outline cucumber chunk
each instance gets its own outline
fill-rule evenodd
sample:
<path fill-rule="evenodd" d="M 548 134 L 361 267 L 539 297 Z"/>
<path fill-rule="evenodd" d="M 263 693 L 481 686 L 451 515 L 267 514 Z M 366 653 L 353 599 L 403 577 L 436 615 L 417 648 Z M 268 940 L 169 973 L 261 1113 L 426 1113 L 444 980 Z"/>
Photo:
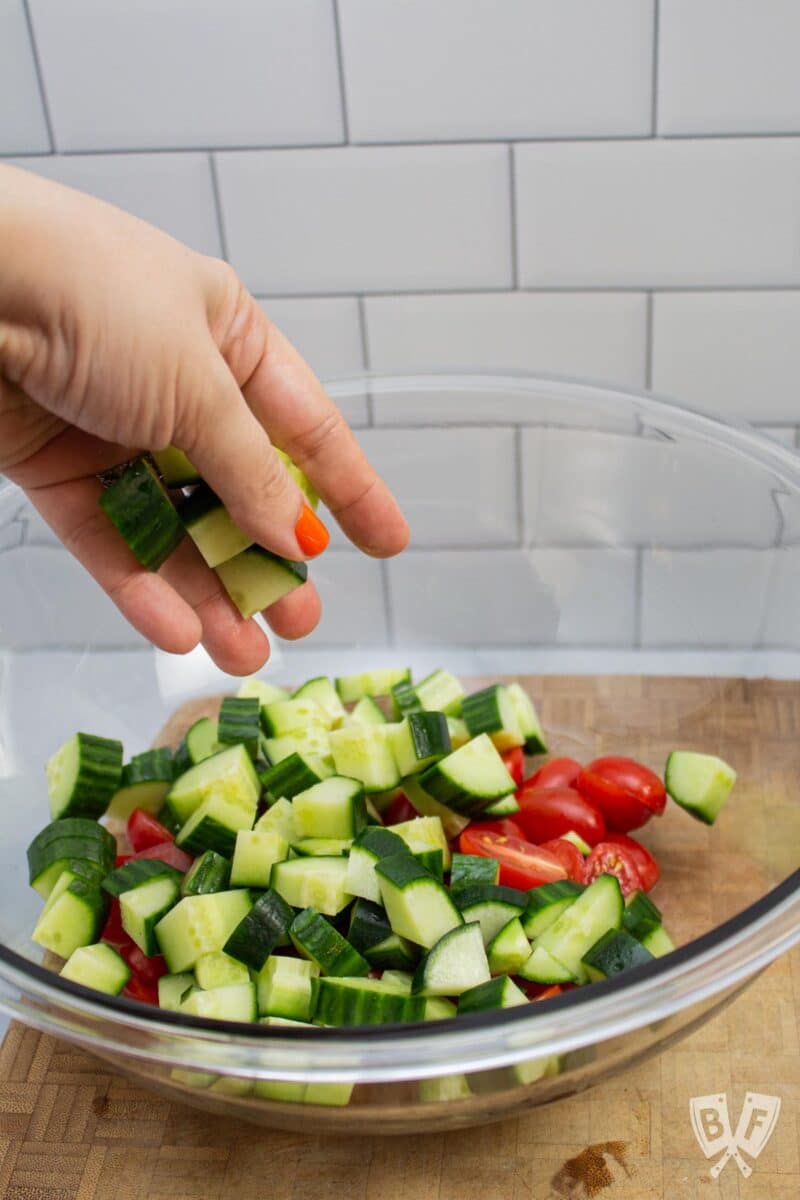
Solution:
<path fill-rule="evenodd" d="M 422 816 L 437 817 L 440 821 L 447 837 L 453 839 L 457 838 L 470 822 L 470 817 L 457 812 L 447 806 L 424 791 L 419 782 L 419 777 L 408 777 L 403 782 L 403 792 L 416 811 Z"/>
<path fill-rule="evenodd" d="M 436 942 L 417 968 L 413 978 L 412 991 L 416 994 L 421 993 L 427 996 L 458 996 L 490 980 L 490 972 L 479 925 L 470 922 L 450 930 Z"/>
<path fill-rule="evenodd" d="M 228 595 L 243 617 L 247 620 L 256 613 L 264 610 L 306 582 L 309 572 L 305 562 L 293 562 L 274 554 L 259 546 L 253 545 L 226 562 L 218 565 L 216 571 Z"/>
<path fill-rule="evenodd" d="M 254 827 L 255 831 L 273 831 L 278 833 L 292 845 L 295 841 L 299 840 L 295 824 L 293 806 L 287 799 L 281 798 L 265 811 L 257 821 Z"/>
<path fill-rule="evenodd" d="M 184 527 L 208 566 L 214 568 L 230 559 L 252 545 L 253 539 L 236 525 L 222 502 L 207 484 L 201 483 L 194 489 L 189 497 L 180 507 L 179 514 Z"/>
<path fill-rule="evenodd" d="M 335 776 L 324 780 L 308 789 L 295 795 L 293 805 L 296 830 L 300 837 L 314 837 L 344 839 L 356 839 L 368 824 L 362 783 L 354 779 Z"/>
<path fill-rule="evenodd" d="M 464 696 L 464 690 L 459 680 L 448 671 L 438 668 L 414 686 L 419 706 L 424 710 L 441 712 L 448 716 L 458 717 L 461 713 L 461 707 Z"/>
<path fill-rule="evenodd" d="M 201 956 L 195 964 L 194 973 L 197 984 L 202 990 L 209 990 L 220 987 L 249 982 L 250 978 L 249 970 L 245 965 L 223 951 L 215 951 Z"/>
<path fill-rule="evenodd" d="M 368 827 L 359 837 L 352 846 L 348 861 L 346 880 L 347 889 L 352 895 L 363 898 L 376 904 L 380 903 L 381 897 L 379 882 L 375 872 L 375 867 L 382 859 L 397 854 L 410 853 L 406 844 L 393 830 L 376 827 Z"/>
<path fill-rule="evenodd" d="M 99 501 L 100 506 L 140 563 L 149 570 L 157 571 L 183 539 L 185 531 L 181 520 L 153 465 L 143 458 L 131 464 L 102 494 Z"/>
<path fill-rule="evenodd" d="M 167 877 L 180 884 L 181 874 L 175 868 L 157 859 L 132 859 L 107 874 L 102 882 L 102 888 L 110 895 L 118 898 L 124 893 L 148 884 L 154 879 Z"/>
<path fill-rule="evenodd" d="M 154 460 L 166 484 L 171 487 L 181 487 L 201 482 L 201 475 L 183 452 L 174 446 L 169 446 L 162 450 L 151 452 L 151 456 Z"/>
<path fill-rule="evenodd" d="M 546 739 L 534 705 L 531 699 L 518 682 L 508 685 L 508 694 L 516 711 L 517 719 L 524 741 L 524 749 L 526 754 L 531 755 L 546 753 L 548 748 Z"/>
<path fill-rule="evenodd" d="M 261 707 L 257 697 L 225 697 L 221 705 L 218 722 L 218 739 L 223 746 L 240 744 L 244 746 L 251 758 L 255 758 L 258 752 L 261 721 Z"/>
<path fill-rule="evenodd" d="M 657 928 L 652 930 L 641 938 L 641 943 L 644 948 L 648 950 L 653 957 L 660 957 L 673 951 L 675 948 L 673 942 L 662 925 Z"/>
<path fill-rule="evenodd" d="M 228 890 L 230 882 L 231 864 L 226 858 L 212 850 L 206 850 L 194 862 L 182 880 L 181 891 L 183 896 L 210 894 Z"/>
<path fill-rule="evenodd" d="M 349 855 L 353 843 L 351 839 L 319 838 L 303 838 L 291 844 L 291 849 L 297 857 L 318 857 L 345 856 Z"/>
<path fill-rule="evenodd" d="M 381 860 L 376 866 L 383 903 L 393 931 L 403 937 L 422 946 L 431 947 L 449 930 L 464 923 L 462 917 L 445 888 L 426 871 L 410 854 L 400 854 Z"/>
<path fill-rule="evenodd" d="M 60 972 L 61 977 L 111 995 L 117 995 L 124 989 L 130 977 L 130 969 L 117 951 L 105 943 L 96 944 L 80 947 L 74 950 Z"/>
<path fill-rule="evenodd" d="M 693 816 L 707 824 L 713 824 L 728 798 L 737 778 L 735 770 L 721 759 L 715 756 L 680 750 L 671 752 L 667 760 L 665 771 L 665 787 L 675 802 Z"/>
<path fill-rule="evenodd" d="M 179 899 L 180 889 L 178 878 L 173 874 L 153 878 L 124 893 L 119 896 L 121 922 L 124 930 L 146 956 L 156 955 L 159 949 L 155 933 L 155 926 L 171 909 Z"/>
<path fill-rule="evenodd" d="M 207 895 L 194 895 L 183 898 L 156 926 L 156 939 L 170 972 L 176 974 L 192 969 L 201 956 L 223 949 L 230 935 L 253 905 L 248 891 L 236 889 Z"/>
<path fill-rule="evenodd" d="M 266 733 L 271 737 L 280 737 L 299 734 L 306 735 L 314 729 L 321 734 L 326 733 L 332 727 L 333 721 L 327 712 L 310 696 L 300 697 L 296 696 L 284 701 L 279 701 L 266 705 L 262 711 L 262 719 Z"/>
<path fill-rule="evenodd" d="M 167 974 L 160 977 L 157 985 L 159 1006 L 170 1011 L 177 1011 L 183 998 L 195 984 L 195 977 L 189 972 L 178 974 Z"/>
<path fill-rule="evenodd" d="M 94 820 L 87 818 L 62 818 L 50 823 L 34 837 L 27 849 L 29 880 L 32 887 L 46 900 L 62 872 L 71 863 L 77 861 L 94 864 L 99 880 L 113 867 L 116 853 L 116 842 L 111 834 Z"/>
<path fill-rule="evenodd" d="M 382 970 L 391 969 L 412 969 L 418 961 L 420 956 L 419 947 L 407 939 L 401 937 L 395 933 L 391 933 L 386 939 L 363 952 L 371 966 Z"/>
<path fill-rule="evenodd" d="M 519 722 L 517 706 L 506 687 L 500 684 L 494 684 L 464 698 L 462 704 L 461 715 L 472 738 L 486 732 L 498 750 L 505 751 L 523 745 L 524 739 Z"/>
<path fill-rule="evenodd" d="M 495 859 L 486 857 L 454 853 L 452 859 L 450 882 L 450 888 L 452 895 L 462 889 L 468 888 L 475 884 L 497 884 L 499 877 L 499 862 Z"/>
<path fill-rule="evenodd" d="M 425 1000 L 419 996 L 407 996 L 385 987 L 380 980 L 359 978 L 329 977 L 312 978 L 312 1001 L 315 1023 L 333 1026 L 350 1026 L 404 1022 L 422 1020 L 424 1015 Z"/>
<path fill-rule="evenodd" d="M 364 696 L 358 701 L 350 714 L 350 720 L 355 723 L 367 725 L 381 725 L 386 724 L 386 718 L 382 710 L 372 697 Z"/>
<path fill-rule="evenodd" d="M 79 732 L 67 741 L 49 760 L 46 767 L 51 817 L 55 820 L 68 817 L 98 818 L 103 815 L 112 797 L 119 787 L 122 773 L 123 746 L 120 741 Z"/>
<path fill-rule="evenodd" d="M 457 1014 L 461 1015 L 499 1008 L 507 1008 L 528 1003 L 527 996 L 506 974 L 477 985 L 460 995 Z"/>
<path fill-rule="evenodd" d="M 372 948 L 391 936 L 392 932 L 386 913 L 382 906 L 362 898 L 356 900 L 351 910 L 348 932 L 348 939 L 356 949 L 365 954 Z"/>
<path fill-rule="evenodd" d="M 219 740 L 217 721 L 204 716 L 194 723 L 187 732 L 183 740 L 186 756 L 188 763 L 178 774 L 183 774 L 192 765 L 196 765 L 224 749 Z"/>
<path fill-rule="evenodd" d="M 485 808 L 481 815 L 482 819 L 496 819 L 511 816 L 520 811 L 520 806 L 514 794 L 509 794 L 492 803 Z"/>
<path fill-rule="evenodd" d="M 442 757 L 451 752 L 450 738 L 446 717 L 441 713 L 429 712 L 410 713 L 402 722 L 388 726 L 388 742 L 401 776 L 409 776 L 420 772 Z"/>
<path fill-rule="evenodd" d="M 637 966 L 654 961 L 654 957 L 650 951 L 622 928 L 607 931 L 583 956 L 582 963 L 590 981 L 602 980 Z"/>
<path fill-rule="evenodd" d="M 540 885 L 527 892 L 527 907 L 521 919 L 525 935 L 530 939 L 536 938 L 554 923 L 585 890 L 584 885 L 568 880 L 559 880 L 552 883 Z"/>
<path fill-rule="evenodd" d="M 188 995 L 181 1003 L 179 1012 L 208 1019 L 244 1022 L 251 1022 L 257 1019 L 256 987 L 250 982 L 214 988 L 209 991 L 197 990 Z"/>
<path fill-rule="evenodd" d="M 312 978 L 319 975 L 319 967 L 311 961 L 286 957 L 270 956 L 261 968 L 256 981 L 259 1015 L 277 1017 L 300 1022 L 310 1022 L 312 1014 Z"/>
<path fill-rule="evenodd" d="M 254 816 L 260 792 L 259 781 L 249 755 L 243 746 L 237 745 L 217 753 L 194 766 L 176 780 L 167 797 L 167 805 L 182 826 L 211 794 L 221 795 L 230 802 L 243 808 Z"/>
<path fill-rule="evenodd" d="M 487 734 L 483 733 L 428 768 L 419 776 L 419 786 L 426 792 L 440 802 L 466 815 L 477 815 L 491 802 L 515 791 L 516 786 L 499 753 Z"/>
<path fill-rule="evenodd" d="M 360 781 L 366 792 L 384 792 L 399 785 L 401 776 L 386 734 L 387 726 L 368 726 L 353 724 L 333 731 L 329 735 L 330 748 L 337 774 Z"/>
<path fill-rule="evenodd" d="M 561 914 L 553 924 L 536 938 L 533 944 L 532 963 L 538 950 L 544 951 L 558 961 L 580 982 L 586 982 L 588 975 L 581 961 L 584 955 L 607 931 L 621 928 L 624 909 L 623 898 L 617 878 L 611 875 L 601 875 Z M 520 973 L 524 978 L 531 978 L 525 966 Z"/>
<path fill-rule="evenodd" d="M 332 682 L 325 676 L 318 676 L 307 681 L 292 694 L 294 699 L 309 699 L 315 701 L 318 706 L 325 714 L 328 719 L 329 727 L 337 727 L 344 721 L 346 714 L 343 704 Z"/>
<path fill-rule="evenodd" d="M 179 847 L 196 854 L 211 849 L 226 857 L 233 854 L 238 834 L 241 830 L 250 830 L 255 814 L 255 806 L 245 807 L 233 801 L 223 792 L 216 793 L 212 791 L 181 827 L 175 840 Z"/>
<path fill-rule="evenodd" d="M 336 691 L 343 703 L 353 703 L 365 696 L 389 695 L 395 684 L 410 682 L 411 674 L 409 668 L 385 668 L 342 677 L 335 678 Z"/>
<path fill-rule="evenodd" d="M 485 884 L 473 884 L 457 891 L 453 897 L 466 923 L 477 922 L 480 927 L 484 945 L 488 946 L 498 932 L 515 917 L 519 918 L 525 910 L 527 899 L 527 893 L 499 885 Z"/>
<path fill-rule="evenodd" d="M 289 935 L 293 944 L 300 955 L 315 964 L 323 974 L 338 976 L 357 976 L 368 975 L 370 968 L 369 963 L 362 956 L 332 925 L 313 908 L 308 908 L 295 917 L 289 929 Z"/>
<path fill-rule="evenodd" d="M 65 872 L 55 885 L 31 936 L 33 940 L 46 949 L 67 959 L 77 949 L 88 945 L 98 940 L 107 912 L 107 898 L 95 881 L 80 878 Z"/>
<path fill-rule="evenodd" d="M 293 910 L 276 891 L 270 889 L 262 893 L 228 937 L 223 948 L 225 952 L 254 970 L 258 972 L 277 946 L 287 944 L 290 927 L 294 918 Z"/>
<path fill-rule="evenodd" d="M 413 854 L 419 854 L 429 850 L 441 850 L 444 870 L 450 869 L 451 857 L 449 845 L 441 819 L 437 816 L 421 816 L 391 826 L 391 832 L 403 840 Z"/>
<path fill-rule="evenodd" d="M 263 709 L 267 704 L 290 699 L 290 693 L 285 689 L 256 677 L 250 677 L 242 681 L 236 695 L 241 698 L 257 697 Z"/>
<path fill-rule="evenodd" d="M 463 1099 L 469 1099 L 474 1095 L 464 1074 L 452 1074 L 435 1078 L 419 1080 L 419 1100 L 424 1103 L 449 1103 Z"/>
<path fill-rule="evenodd" d="M 289 842 L 276 831 L 242 829 L 236 835 L 235 848 L 230 873 L 231 885 L 266 889 L 269 885 L 273 865 L 288 858 Z"/>
<path fill-rule="evenodd" d="M 291 798 L 321 782 L 333 774 L 332 768 L 325 764 L 322 759 L 297 752 L 292 752 L 260 774 L 261 784 L 270 796 L 278 798 Z"/>
<path fill-rule="evenodd" d="M 114 794 L 108 806 L 108 815 L 125 821 L 135 809 L 139 808 L 154 815 L 159 812 L 173 781 L 174 771 L 172 756 L 168 748 L 159 748 L 134 756 L 122 769 L 119 788 Z"/>
<path fill-rule="evenodd" d="M 312 907 L 327 916 L 334 916 L 348 905 L 353 898 L 346 888 L 347 860 L 344 856 L 294 858 L 277 864 L 272 869 L 271 885 L 292 907 L 300 909 Z"/>
<path fill-rule="evenodd" d="M 531 946 L 525 934 L 519 917 L 514 917 L 499 930 L 487 946 L 487 956 L 492 974 L 496 975 L 517 973 L 527 961 L 531 953 Z"/>
<path fill-rule="evenodd" d="M 529 958 L 516 973 L 524 979 L 544 984 L 559 984 L 577 982 L 577 976 L 567 967 L 544 948 L 534 946 Z"/>

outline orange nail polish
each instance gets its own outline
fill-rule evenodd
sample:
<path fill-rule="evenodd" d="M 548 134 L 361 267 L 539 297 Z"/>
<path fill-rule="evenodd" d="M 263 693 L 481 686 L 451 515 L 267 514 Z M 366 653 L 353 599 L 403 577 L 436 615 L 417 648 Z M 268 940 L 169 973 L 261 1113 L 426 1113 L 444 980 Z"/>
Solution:
<path fill-rule="evenodd" d="M 303 554 L 312 557 L 319 555 L 327 548 L 330 538 L 328 530 L 312 509 L 308 505 L 304 504 L 295 528 L 295 534 Z"/>

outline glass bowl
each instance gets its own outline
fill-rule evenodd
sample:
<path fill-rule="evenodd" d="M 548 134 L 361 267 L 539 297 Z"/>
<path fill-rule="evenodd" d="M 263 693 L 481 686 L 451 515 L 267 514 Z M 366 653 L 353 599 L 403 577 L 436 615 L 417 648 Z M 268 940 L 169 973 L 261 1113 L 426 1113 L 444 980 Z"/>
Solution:
<path fill-rule="evenodd" d="M 712 829 L 674 807 L 641 832 L 664 872 L 655 894 L 678 951 L 609 981 L 515 1009 L 423 1025 L 314 1031 L 205 1022 L 85 991 L 47 971 L 30 936 L 40 903 L 27 885 L 24 847 L 48 818 L 43 761 L 76 727 L 123 739 L 128 753 L 144 750 L 171 715 L 196 695 L 212 699 L 232 687 L 201 651 L 175 659 L 144 644 L 60 546 L 16 488 L 0 483 L 0 835 L 5 846 L 0 884 L 0 1005 L 10 1016 L 88 1049 L 160 1092 L 207 1109 L 294 1130 L 306 1115 L 316 1132 L 406 1132 L 486 1122 L 596 1084 L 686 1034 L 729 1002 L 760 970 L 800 939 L 800 810 L 796 792 L 800 715 L 800 457 L 752 430 L 642 394 L 521 374 L 434 374 L 358 377 L 329 385 L 347 413 L 368 426 L 358 435 L 407 508 L 413 535 L 411 549 L 388 565 L 365 559 L 338 539 L 312 570 L 327 610 L 319 631 L 301 645 L 276 644 L 264 677 L 292 683 L 319 673 L 341 674 L 375 665 L 410 665 L 417 675 L 443 664 L 466 679 L 523 678 L 537 702 L 554 751 L 587 759 L 601 750 L 633 755 L 660 772 L 667 752 L 678 745 L 724 755 L 740 773 L 732 799 Z"/>

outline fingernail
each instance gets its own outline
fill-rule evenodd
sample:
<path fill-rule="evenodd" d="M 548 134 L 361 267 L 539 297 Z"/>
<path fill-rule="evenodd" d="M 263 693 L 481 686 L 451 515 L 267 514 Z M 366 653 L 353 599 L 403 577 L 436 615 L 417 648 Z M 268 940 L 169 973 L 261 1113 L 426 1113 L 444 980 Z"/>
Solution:
<path fill-rule="evenodd" d="M 307 504 L 303 504 L 300 516 L 295 527 L 295 534 L 303 554 L 310 557 L 315 557 L 324 551 L 329 544 L 330 536 L 326 527 L 316 514 Z"/>

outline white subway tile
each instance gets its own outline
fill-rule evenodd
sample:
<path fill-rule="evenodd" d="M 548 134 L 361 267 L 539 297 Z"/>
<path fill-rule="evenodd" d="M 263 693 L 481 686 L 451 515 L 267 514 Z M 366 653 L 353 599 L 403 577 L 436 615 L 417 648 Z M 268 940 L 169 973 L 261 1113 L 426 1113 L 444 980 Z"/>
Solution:
<path fill-rule="evenodd" d="M 797 49 L 800 42 L 800 6 L 793 0 L 676 0 L 664 0 L 660 8 L 658 82 L 658 127 L 661 134 L 732 133 L 776 133 L 800 131 L 800 76 L 797 69 Z"/>
<path fill-rule="evenodd" d="M 764 645 L 800 648 L 800 619 L 798 601 L 800 594 L 800 550 L 787 548 L 774 551 L 773 570 L 768 586 L 763 635 Z"/>
<path fill-rule="evenodd" d="M 330 0 L 228 0 L 219 4 L 164 3 L 159 0 L 69 0 L 31 0 L 31 9 L 59 150 L 142 149 L 335 142 L 343 139 L 333 17 Z"/>
<path fill-rule="evenodd" d="M 224 220 L 231 260 L 251 289 L 266 294 L 508 286 L 511 280 L 509 179 L 506 147 L 500 146 L 411 147 L 220 153 L 217 157 Z"/>
<path fill-rule="evenodd" d="M 358 373 L 364 369 L 360 322 L 357 299 L 351 297 L 331 298 L 275 298 L 260 301 L 262 308 L 289 339 L 323 381 L 327 378 Z M 338 404 L 350 424 L 358 427 L 367 423 L 367 405 L 366 394 L 362 392 L 343 399 Z"/>
<path fill-rule="evenodd" d="M 31 153 L 47 152 L 50 147 L 33 54 L 22 0 L 0 0 L 0 154 Z"/>
<path fill-rule="evenodd" d="M 320 595 L 322 604 L 322 618 L 316 630 L 303 640 L 302 645 L 371 645 L 384 643 L 388 639 L 380 561 L 355 553 L 340 553 L 332 548 L 310 566 L 310 575 Z"/>
<path fill-rule="evenodd" d="M 339 0 L 351 138 L 357 141 L 429 140 L 646 134 L 650 132 L 653 7 L 651 0 L 608 0 L 601 6 L 581 0 L 507 0 L 499 5 L 492 0 L 406 0 L 401 4 L 377 4 L 372 0 Z"/>
<path fill-rule="evenodd" d="M 636 287 L 794 284 L 800 282 L 800 139 L 724 139 L 673 141 L 542 143 L 515 147 L 520 282 L 523 286 L 590 287 Z"/>
<path fill-rule="evenodd" d="M 370 363 L 375 370 L 420 369 L 442 363 L 468 369 L 512 369 L 538 371 L 608 381 L 635 387 L 644 385 L 646 349 L 646 301 L 643 294 L 557 293 L 540 294 L 515 292 L 504 294 L 483 293 L 475 294 L 366 297 L 365 307 Z"/>
<path fill-rule="evenodd" d="M 166 154 L 97 155 L 31 158 L 17 161 L 17 165 L 116 205 L 157 226 L 202 253 L 220 256 L 221 248 L 208 157 L 200 154 Z"/>
<path fill-rule="evenodd" d="M 774 501 L 775 482 L 767 471 L 746 464 L 734 453 L 698 440 L 675 439 L 671 429 L 665 438 L 570 430 L 524 430 L 523 435 L 523 487 L 526 541 L 533 543 L 587 545 L 772 546 L 780 530 L 780 517 Z"/>
<path fill-rule="evenodd" d="M 653 390 L 727 415 L 759 422 L 800 422 L 800 336 L 800 291 L 766 292 L 672 293 L 655 295 L 653 314 Z"/>
<path fill-rule="evenodd" d="M 635 586 L 635 554 L 626 551 L 590 550 L 465 550 L 458 551 L 406 553 L 388 562 L 392 610 L 396 637 L 400 642 L 449 645 L 631 645 L 634 634 Z"/>
<path fill-rule="evenodd" d="M 761 551 L 716 549 L 690 552 L 666 550 L 645 551 L 643 558 L 641 633 L 643 646 L 720 647 L 746 647 L 761 644 L 773 553 L 772 548 Z"/>

